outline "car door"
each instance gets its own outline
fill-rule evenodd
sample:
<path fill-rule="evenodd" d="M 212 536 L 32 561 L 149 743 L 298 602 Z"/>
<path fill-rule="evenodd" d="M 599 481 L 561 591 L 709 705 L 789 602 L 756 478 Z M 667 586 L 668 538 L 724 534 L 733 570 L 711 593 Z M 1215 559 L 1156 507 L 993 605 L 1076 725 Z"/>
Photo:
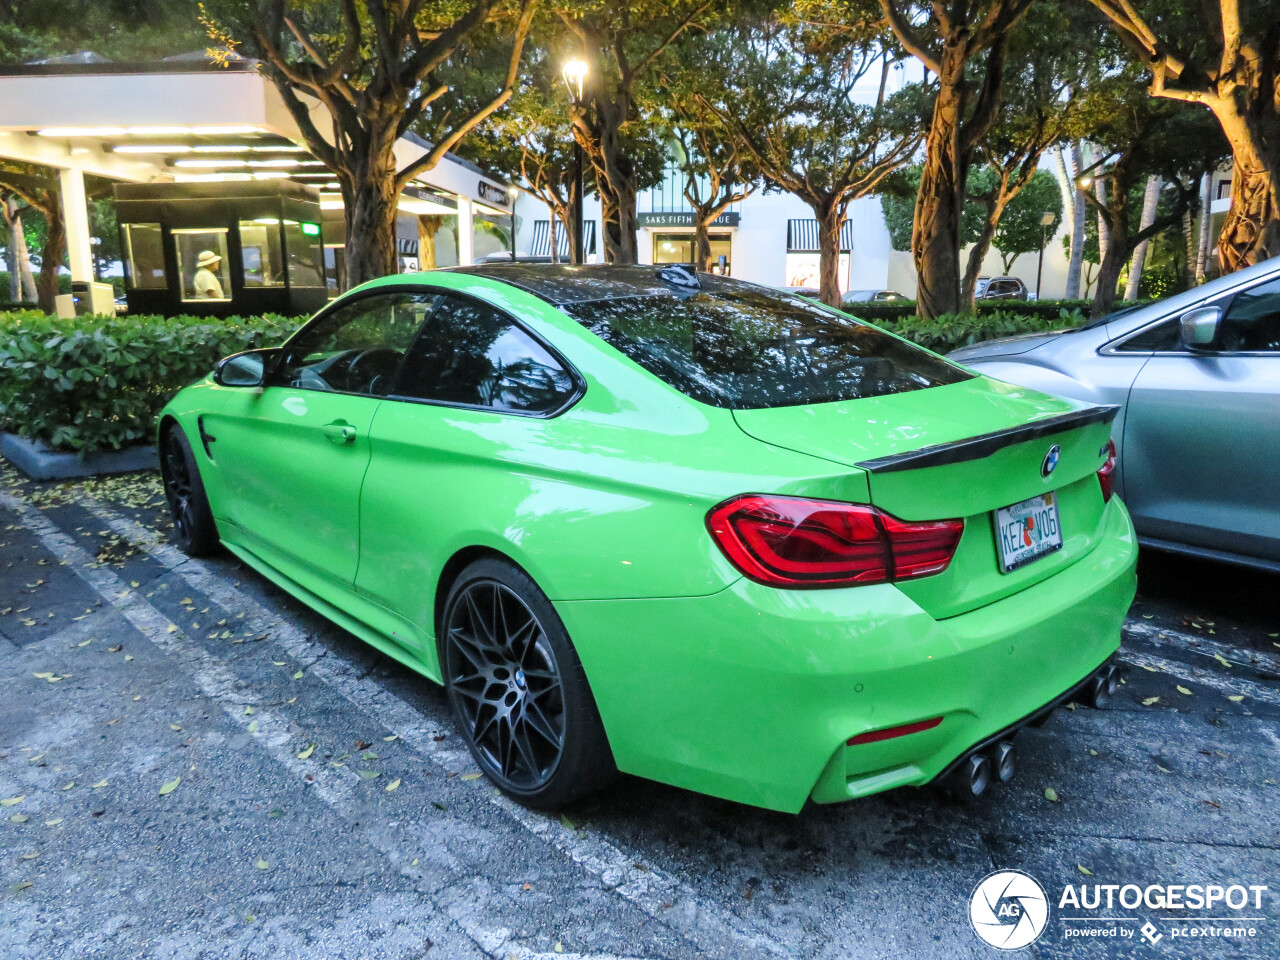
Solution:
<path fill-rule="evenodd" d="M 532 502 L 544 481 L 518 463 L 531 451 L 555 446 L 555 416 L 576 398 L 580 386 L 568 366 L 551 348 L 506 314 L 475 299 L 445 294 L 410 349 L 394 391 L 379 411 L 371 433 L 372 455 L 361 499 L 361 553 L 356 592 L 385 610 L 385 622 L 373 626 L 409 647 L 430 666 L 435 664 L 435 649 L 427 642 L 433 634 L 434 589 L 444 562 L 458 547 L 484 542 L 493 513 L 511 509 L 511 498 Z M 520 536 L 505 529 L 496 536 Z"/>
<path fill-rule="evenodd" d="M 1272 279 L 1239 291 L 1226 302 L 1214 341 L 1204 349 L 1186 349 L 1177 334 L 1178 317 L 1167 321 L 1163 339 L 1137 376 L 1130 397 L 1125 429 L 1126 495 L 1144 536 L 1272 560 L 1280 560 L 1280 357 L 1280 279 Z"/>
<path fill-rule="evenodd" d="M 203 418 L 208 445 L 225 485 L 227 518 L 233 525 L 232 538 L 311 590 L 330 582 L 351 588 L 358 560 L 359 494 L 370 456 L 370 429 L 383 396 L 390 390 L 408 345 L 435 299 L 428 293 L 396 292 L 372 294 L 339 304 L 317 318 L 286 344 L 278 361 L 269 366 L 268 381 L 261 390 L 248 389 L 223 411 Z"/>

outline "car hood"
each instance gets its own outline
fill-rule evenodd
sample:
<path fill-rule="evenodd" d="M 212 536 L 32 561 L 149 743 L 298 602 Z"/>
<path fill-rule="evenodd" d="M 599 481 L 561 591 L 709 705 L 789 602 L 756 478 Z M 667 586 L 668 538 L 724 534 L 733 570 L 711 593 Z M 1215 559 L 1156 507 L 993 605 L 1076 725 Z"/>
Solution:
<path fill-rule="evenodd" d="M 1060 330 L 1042 333 L 1031 333 L 989 340 L 961 348 L 948 354 L 948 358 L 960 363 L 966 363 L 972 360 L 1000 356 L 1020 355 L 1029 352 L 1058 338 L 1068 331 Z"/>

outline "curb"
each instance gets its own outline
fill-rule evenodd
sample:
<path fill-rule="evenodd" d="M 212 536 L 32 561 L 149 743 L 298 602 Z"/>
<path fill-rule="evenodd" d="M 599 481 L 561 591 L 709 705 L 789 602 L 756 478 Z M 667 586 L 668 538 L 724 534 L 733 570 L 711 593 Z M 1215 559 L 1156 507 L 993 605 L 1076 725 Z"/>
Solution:
<path fill-rule="evenodd" d="M 54 451 L 41 440 L 33 440 L 4 432 L 0 437 L 0 455 L 33 480 L 53 480 L 78 479 L 154 468 L 158 464 L 155 446 L 135 446 L 116 451 L 94 452 L 83 457 L 73 452 Z"/>

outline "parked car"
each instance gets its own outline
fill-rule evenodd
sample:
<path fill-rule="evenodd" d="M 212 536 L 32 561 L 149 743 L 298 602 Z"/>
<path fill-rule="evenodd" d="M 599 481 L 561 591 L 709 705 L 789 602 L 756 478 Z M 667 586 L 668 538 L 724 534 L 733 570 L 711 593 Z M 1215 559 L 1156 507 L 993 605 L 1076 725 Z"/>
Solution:
<path fill-rule="evenodd" d="M 864 303 L 890 303 L 907 301 L 909 298 L 893 290 L 881 290 L 870 289 L 849 291 L 844 294 L 841 301 L 845 305 Z"/>
<path fill-rule="evenodd" d="M 1067 698 L 1102 699 L 1116 682 L 1111 661 L 1135 587 L 1136 541 L 1124 507 L 1110 496 L 1109 422 L 1115 411 L 998 383 L 822 305 L 684 267 L 572 267 L 507 263 L 387 277 L 340 296 L 281 347 L 237 354 L 176 396 L 159 418 L 161 468 L 179 545 L 193 555 L 224 545 L 246 563 L 388 655 L 445 684 L 459 730 L 481 771 L 521 802 L 556 808 L 604 782 L 617 770 L 785 812 L 949 777 L 972 793 L 1013 774 L 1012 734 Z"/>
<path fill-rule="evenodd" d="M 1030 299 L 1030 294 L 1027 287 L 1019 278 L 1008 276 L 999 277 L 979 277 L 975 284 L 975 299 L 991 300 L 996 299 Z"/>
<path fill-rule="evenodd" d="M 1111 430 L 1120 455 L 1116 483 L 1132 515 L 1141 541 L 1154 547 L 1280 571 L 1280 260 L 1271 260 L 1161 301 L 1121 311 L 1076 329 L 986 342 L 955 351 L 951 358 L 993 378 L 1086 402 L 1116 404 L 1122 409 Z"/>

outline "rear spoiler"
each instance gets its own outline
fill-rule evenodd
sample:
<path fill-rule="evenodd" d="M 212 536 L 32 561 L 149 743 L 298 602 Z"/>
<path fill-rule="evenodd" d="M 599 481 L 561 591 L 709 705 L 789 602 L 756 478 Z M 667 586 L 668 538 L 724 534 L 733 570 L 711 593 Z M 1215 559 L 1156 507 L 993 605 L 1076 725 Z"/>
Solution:
<path fill-rule="evenodd" d="M 884 473 L 938 466 L 981 459 L 1007 446 L 1040 438 L 1099 423 L 1111 423 L 1121 408 L 1116 405 L 1090 407 L 1011 428 L 947 443 L 932 445 L 916 450 L 860 462 L 855 465 L 873 473 Z"/>

